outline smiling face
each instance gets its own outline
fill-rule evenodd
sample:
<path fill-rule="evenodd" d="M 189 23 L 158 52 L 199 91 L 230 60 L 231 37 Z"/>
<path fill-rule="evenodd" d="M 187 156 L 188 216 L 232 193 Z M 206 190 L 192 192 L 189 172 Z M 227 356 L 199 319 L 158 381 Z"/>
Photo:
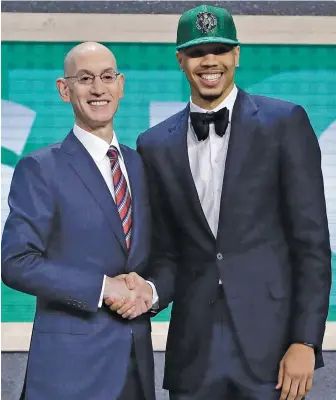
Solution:
<path fill-rule="evenodd" d="M 176 53 L 177 58 L 181 68 L 185 73 L 190 85 L 192 100 L 196 105 L 206 109 L 213 109 L 225 99 L 232 89 L 234 85 L 234 75 L 237 64 L 238 66 L 240 49 L 239 46 L 233 46 L 217 43 L 212 44 L 202 44 L 186 48 Z"/>
<path fill-rule="evenodd" d="M 77 125 L 90 132 L 99 129 L 112 128 L 112 119 L 118 108 L 119 102 L 123 95 L 124 76 L 120 75 L 116 76 L 117 68 L 115 58 L 108 48 L 97 43 L 86 43 L 77 46 L 68 55 L 65 61 L 65 78 L 59 78 L 57 81 L 57 86 L 63 101 L 72 103 Z"/>

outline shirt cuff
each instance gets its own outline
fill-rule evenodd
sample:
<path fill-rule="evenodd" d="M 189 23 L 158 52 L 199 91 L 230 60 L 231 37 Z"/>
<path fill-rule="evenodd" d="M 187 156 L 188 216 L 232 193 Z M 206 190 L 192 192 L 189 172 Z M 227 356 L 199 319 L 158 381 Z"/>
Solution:
<path fill-rule="evenodd" d="M 152 303 L 152 310 L 158 309 L 159 307 L 159 299 L 157 291 L 154 284 L 152 282 L 148 281 L 146 281 L 151 287 L 153 292 Z"/>
<path fill-rule="evenodd" d="M 103 281 L 101 293 L 98 305 L 99 308 L 101 308 L 103 300 L 103 297 L 105 285 L 106 275 L 104 275 L 104 279 Z"/>

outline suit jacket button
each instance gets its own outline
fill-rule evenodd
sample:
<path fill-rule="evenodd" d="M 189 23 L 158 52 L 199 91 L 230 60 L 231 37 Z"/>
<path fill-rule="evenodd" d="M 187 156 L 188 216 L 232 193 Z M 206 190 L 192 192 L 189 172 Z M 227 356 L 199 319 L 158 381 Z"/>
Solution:
<path fill-rule="evenodd" d="M 210 302 L 209 300 L 209 305 L 213 305 L 214 303 L 214 301 L 212 299 Z"/>
<path fill-rule="evenodd" d="M 223 255 L 221 253 L 217 253 L 217 256 L 216 256 L 218 260 L 222 260 L 223 259 Z"/>

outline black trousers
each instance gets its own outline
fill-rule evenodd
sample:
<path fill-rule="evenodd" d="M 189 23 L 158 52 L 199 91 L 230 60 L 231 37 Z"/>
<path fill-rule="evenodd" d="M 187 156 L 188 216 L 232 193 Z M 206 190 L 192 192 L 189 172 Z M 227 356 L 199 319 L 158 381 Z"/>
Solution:
<path fill-rule="evenodd" d="M 218 287 L 218 298 L 215 307 L 212 335 L 211 350 L 208 364 L 206 368 L 205 377 L 196 392 L 190 393 L 170 392 L 170 400 L 279 400 L 281 391 L 274 389 L 277 383 L 275 378 L 274 382 L 262 382 L 255 377 L 250 370 L 237 342 L 227 305 L 224 296 L 222 287 Z"/>

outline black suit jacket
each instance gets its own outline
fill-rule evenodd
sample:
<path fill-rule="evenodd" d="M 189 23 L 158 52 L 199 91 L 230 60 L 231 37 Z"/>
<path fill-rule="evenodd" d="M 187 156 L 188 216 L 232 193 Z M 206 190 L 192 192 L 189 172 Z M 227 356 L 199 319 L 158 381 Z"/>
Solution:
<path fill-rule="evenodd" d="M 151 277 L 158 291 L 161 310 L 174 300 L 166 352 L 165 388 L 173 390 L 194 390 L 202 377 L 209 353 L 213 304 L 216 298 L 218 279 L 222 280 L 226 298 L 241 348 L 253 373 L 262 381 L 276 381 L 280 360 L 292 342 L 310 342 L 317 346 L 316 367 L 322 366 L 321 349 L 329 303 L 331 280 L 331 255 L 318 141 L 303 108 L 294 104 L 259 96 L 253 96 L 239 90 L 233 111 L 231 131 L 224 177 L 217 239 L 213 236 L 202 210 L 190 169 L 187 150 L 187 134 L 189 106 L 141 135 L 136 143 L 146 165 L 149 180 L 150 196 L 154 219 L 154 229 Z"/>

